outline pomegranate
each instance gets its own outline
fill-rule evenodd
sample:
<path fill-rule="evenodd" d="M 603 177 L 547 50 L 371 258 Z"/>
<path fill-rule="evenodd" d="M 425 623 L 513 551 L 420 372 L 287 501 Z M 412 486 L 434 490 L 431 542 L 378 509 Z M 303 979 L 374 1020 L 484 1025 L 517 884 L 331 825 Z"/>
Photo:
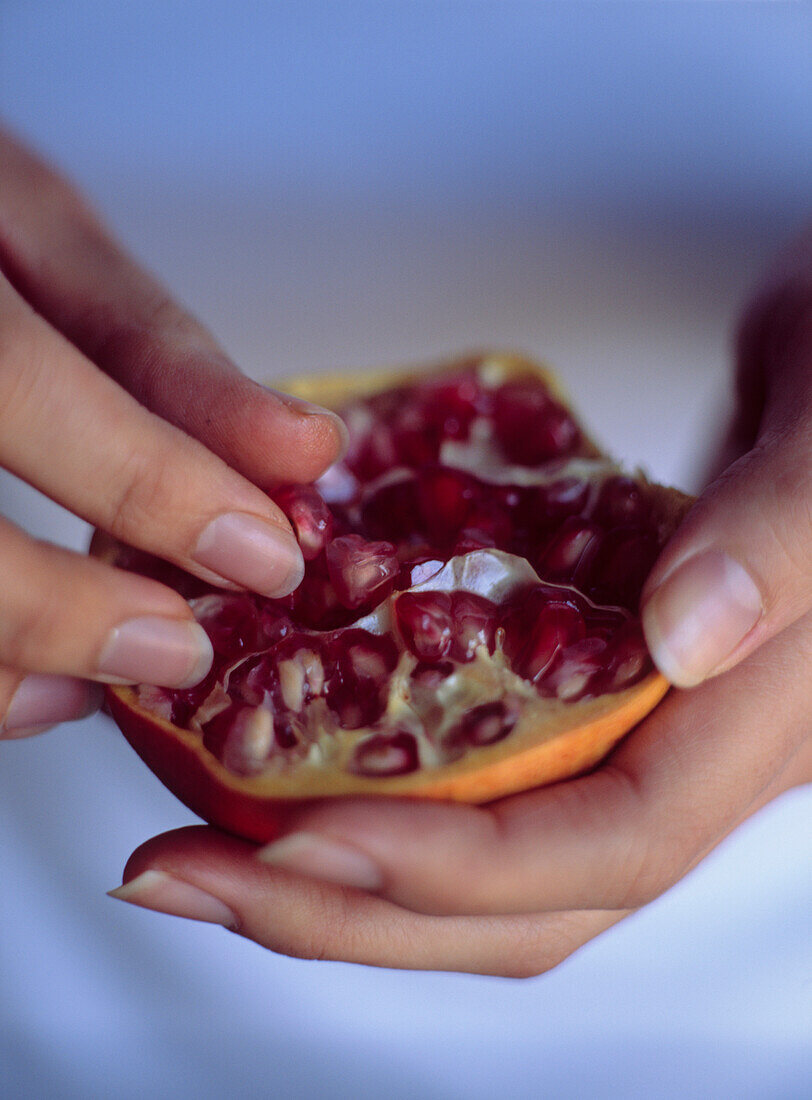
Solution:
<path fill-rule="evenodd" d="M 253 840 L 272 838 L 281 802 L 363 793 L 483 801 L 589 769 L 661 698 L 668 686 L 652 667 L 638 619 L 639 593 L 653 561 L 690 502 L 684 495 L 626 475 L 596 450 L 546 372 L 513 355 L 468 356 L 429 373 L 406 373 L 392 378 L 303 380 L 288 389 L 342 411 L 352 437 L 346 458 L 313 486 L 281 486 L 272 496 L 289 517 L 307 562 L 304 580 L 293 596 L 277 601 L 212 588 L 151 557 L 97 534 L 93 551 L 119 565 L 171 583 L 188 598 L 215 651 L 214 667 L 201 685 L 181 692 L 148 685 L 109 689 L 110 710 L 137 751 L 168 786 L 208 821 Z"/>

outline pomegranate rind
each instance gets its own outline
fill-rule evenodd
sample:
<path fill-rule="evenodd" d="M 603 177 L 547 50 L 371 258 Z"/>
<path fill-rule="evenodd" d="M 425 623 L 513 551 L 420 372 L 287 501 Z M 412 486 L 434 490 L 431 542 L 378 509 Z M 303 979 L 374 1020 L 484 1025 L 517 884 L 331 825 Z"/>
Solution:
<path fill-rule="evenodd" d="M 206 749 L 197 733 L 181 729 L 140 707 L 133 688 L 109 688 L 108 699 L 111 713 L 131 745 L 153 772 L 187 807 L 210 823 L 237 835 L 263 843 L 274 837 L 283 810 L 295 803 L 337 797 L 360 796 L 399 797 L 483 803 L 528 789 L 566 779 L 589 770 L 602 760 L 620 739 L 656 706 L 668 689 L 668 682 L 657 672 L 624 692 L 555 707 L 530 705 L 506 741 L 469 751 L 461 761 L 392 778 L 366 778 L 338 768 L 330 769 L 301 765 L 284 775 L 235 776 Z"/>
<path fill-rule="evenodd" d="M 636 685 L 620 692 L 567 703 L 546 699 L 528 703 L 510 736 L 496 744 L 473 748 L 456 761 L 394 777 L 365 777 L 348 770 L 341 759 L 328 767 L 303 761 L 286 772 L 241 776 L 227 769 L 203 744 L 198 732 L 177 727 L 139 705 L 135 689 L 124 687 L 107 688 L 109 711 L 132 746 L 152 771 L 187 807 L 210 823 L 245 838 L 265 843 L 276 835 L 283 810 L 294 804 L 333 797 L 376 796 L 482 803 L 535 787 L 571 778 L 595 767 L 663 698 L 670 684 L 655 670 Z M 426 369 L 387 370 L 317 375 L 274 381 L 274 388 L 332 409 L 384 389 L 455 371 L 471 361 L 485 362 L 502 379 L 533 373 L 542 380 L 556 399 L 568 405 L 567 396 L 554 373 L 519 354 L 479 352 Z M 647 483 L 646 491 L 658 517 L 661 532 L 674 531 L 693 501 L 678 490 Z M 118 543 L 104 533 L 95 532 L 90 553 L 112 563 L 116 562 Z M 598 458 L 603 454 L 582 430 L 586 454 Z"/>

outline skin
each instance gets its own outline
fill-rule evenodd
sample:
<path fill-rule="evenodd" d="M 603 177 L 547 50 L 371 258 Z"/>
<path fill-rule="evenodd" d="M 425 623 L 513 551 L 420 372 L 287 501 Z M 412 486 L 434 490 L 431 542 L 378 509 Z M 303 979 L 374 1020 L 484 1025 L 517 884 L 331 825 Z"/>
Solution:
<path fill-rule="evenodd" d="M 686 584 L 663 601 L 670 577 L 693 577 L 691 563 L 703 555 L 725 555 L 750 577 L 745 590 L 752 616 L 733 645 L 728 614 L 697 661 L 668 666 L 681 684 L 593 775 L 478 807 L 352 799 L 292 811 L 281 822 L 283 842 L 266 852 L 204 826 L 167 833 L 143 844 L 129 860 L 117 896 L 141 906 L 221 924 L 279 953 L 392 967 L 456 970 L 519 977 L 538 975 L 673 885 L 746 818 L 783 792 L 812 779 L 812 286 L 812 236 L 800 241 L 769 276 L 744 315 L 738 338 L 739 410 L 715 477 L 654 568 L 644 595 L 644 623 L 657 659 L 662 655 L 662 606 L 681 622 L 694 610 Z M 69 187 L 10 138 L 0 138 L 0 397 L 0 462 L 96 525 L 208 577 L 189 552 L 206 521 L 236 509 L 288 531 L 287 523 L 261 490 L 281 480 L 309 481 L 337 457 L 343 438 L 333 418 L 303 411 L 243 378 L 205 331 L 120 250 Z M 100 648 L 117 623 L 142 614 L 190 622 L 187 605 L 163 586 L 39 543 L 0 520 L 0 571 L 15 578 L 16 599 L 0 611 L 0 713 L 7 716 L 10 700 L 27 672 L 72 677 L 83 705 L 53 719 L 77 717 L 94 706 Z M 60 424 L 42 409 L 62 408 Z"/>

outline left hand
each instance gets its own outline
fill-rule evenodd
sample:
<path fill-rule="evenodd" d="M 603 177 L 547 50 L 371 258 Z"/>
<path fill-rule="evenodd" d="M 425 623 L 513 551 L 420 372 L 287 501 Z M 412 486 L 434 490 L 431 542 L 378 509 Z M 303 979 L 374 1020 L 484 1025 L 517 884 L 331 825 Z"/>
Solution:
<path fill-rule="evenodd" d="M 526 977 L 546 971 L 587 941 L 672 886 L 748 816 L 783 792 L 812 778 L 812 562 L 812 244 L 757 299 L 744 321 L 741 340 L 742 424 L 753 427 L 750 449 L 709 487 L 658 561 L 644 593 L 644 623 L 655 660 L 672 680 L 692 690 L 675 690 L 593 774 L 480 807 L 380 800 L 335 800 L 291 811 L 282 822 L 283 838 L 263 852 L 207 827 L 195 827 L 155 837 L 130 858 L 118 896 L 144 906 L 223 924 L 275 951 L 301 956 L 345 960 L 392 967 L 456 970 Z"/>

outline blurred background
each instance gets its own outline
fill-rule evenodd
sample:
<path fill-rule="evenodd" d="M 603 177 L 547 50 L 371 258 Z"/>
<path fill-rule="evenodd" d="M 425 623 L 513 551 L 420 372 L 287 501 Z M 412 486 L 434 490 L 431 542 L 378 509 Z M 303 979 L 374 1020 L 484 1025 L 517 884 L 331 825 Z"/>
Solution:
<path fill-rule="evenodd" d="M 1 0 L 0 5 L 0 115 L 83 185 L 127 244 L 207 321 L 244 370 L 259 378 L 314 369 L 421 360 L 480 345 L 519 347 L 554 363 L 596 434 L 615 454 L 665 480 L 694 490 L 729 410 L 730 333 L 748 288 L 780 245 L 812 212 L 812 8 L 794 4 L 608 4 L 259 2 L 204 0 Z M 106 898 L 131 850 L 149 836 L 193 819 L 156 781 L 107 721 L 98 717 L 29 742 L 0 745 L 0 1094 L 12 1097 L 388 1097 L 800 1097 L 812 1090 L 812 880 L 812 791 L 794 792 L 751 820 L 671 893 L 587 947 L 553 973 L 524 983 L 462 975 L 406 973 L 282 959 L 214 928 L 134 910 Z M 86 526 L 6 476 L 0 480 L 0 511 L 42 536 L 83 548 Z"/>

